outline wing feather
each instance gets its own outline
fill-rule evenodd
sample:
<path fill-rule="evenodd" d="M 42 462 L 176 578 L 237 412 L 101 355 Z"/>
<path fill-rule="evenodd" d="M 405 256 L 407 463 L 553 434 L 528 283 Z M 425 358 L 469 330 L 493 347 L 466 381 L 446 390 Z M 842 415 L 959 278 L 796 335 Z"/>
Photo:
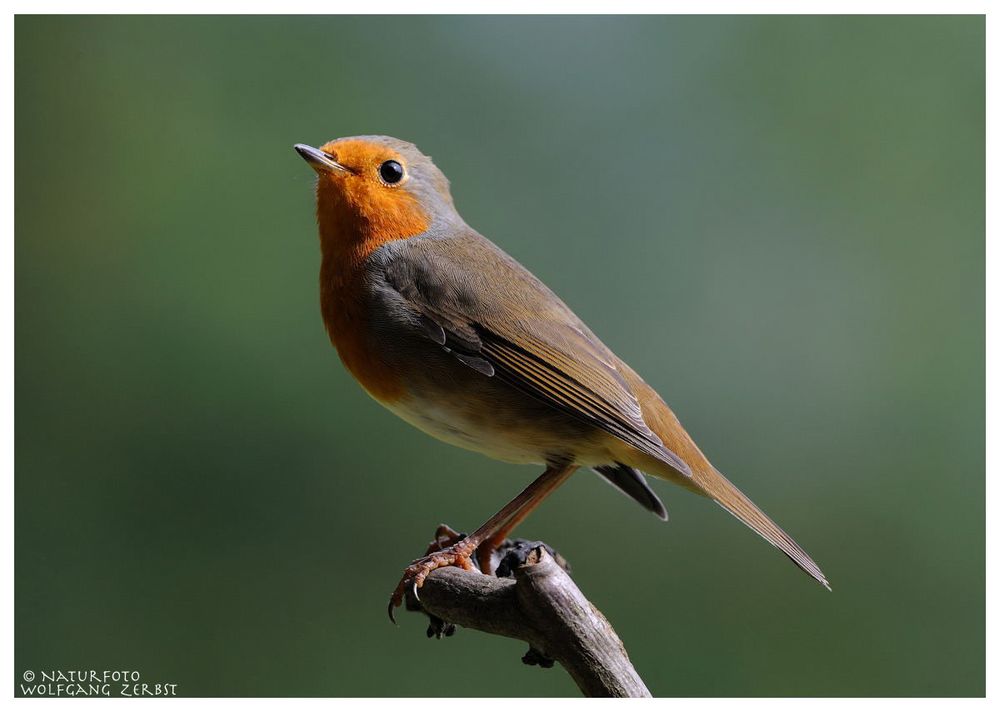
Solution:
<path fill-rule="evenodd" d="M 565 413 L 595 426 L 690 477 L 691 469 L 680 457 L 668 449 L 644 421 L 639 401 L 615 366 L 615 357 L 559 299 L 514 261 L 497 250 L 502 260 L 499 267 L 507 270 L 506 278 L 515 282 L 513 291 L 518 297 L 512 308 L 498 299 L 497 290 L 476 282 L 455 264 L 443 265 L 439 241 L 432 262 L 412 258 L 421 254 L 415 249 L 408 260 L 390 263 L 386 273 L 390 285 L 417 311 L 419 322 L 428 339 L 441 346 L 462 363 L 489 377 L 497 377 Z M 440 274 L 454 275 L 454 280 L 446 283 L 441 280 Z M 497 259 L 496 253 L 479 257 Z"/>

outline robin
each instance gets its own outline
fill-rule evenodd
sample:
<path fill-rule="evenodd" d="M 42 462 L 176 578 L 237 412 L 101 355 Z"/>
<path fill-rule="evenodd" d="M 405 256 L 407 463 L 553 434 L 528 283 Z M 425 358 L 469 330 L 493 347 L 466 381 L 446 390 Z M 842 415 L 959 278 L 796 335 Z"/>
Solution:
<path fill-rule="evenodd" d="M 463 538 L 446 531 L 437 548 L 408 565 L 389 602 L 390 618 L 409 586 L 416 592 L 431 571 L 444 565 L 473 569 L 473 555 L 484 573 L 492 573 L 492 552 L 541 501 L 581 467 L 590 468 L 664 521 L 667 510 L 645 480 L 644 472 L 714 500 L 829 589 L 827 578 L 807 553 L 710 463 L 657 392 L 606 346 L 551 290 L 519 263 L 465 223 L 455 207 L 445 175 L 411 143 L 380 135 L 336 139 L 318 148 L 297 143 L 295 149 L 317 173 L 316 210 L 321 248 L 320 303 L 325 326 L 343 364 L 375 400 L 416 427 L 443 441 L 512 463 L 533 463 L 546 467 L 538 478 L 473 533 Z"/>

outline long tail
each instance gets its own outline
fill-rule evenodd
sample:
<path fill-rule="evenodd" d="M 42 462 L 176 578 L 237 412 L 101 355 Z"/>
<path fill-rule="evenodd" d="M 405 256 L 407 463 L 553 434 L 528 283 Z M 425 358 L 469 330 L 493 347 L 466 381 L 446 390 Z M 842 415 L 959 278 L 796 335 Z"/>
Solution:
<path fill-rule="evenodd" d="M 710 497 L 734 516 L 787 556 L 800 568 L 829 590 L 832 590 L 828 581 L 820 568 L 812 559 L 795 541 L 725 477 L 713 468 L 713 475 L 696 477 L 701 488 Z"/>
<path fill-rule="evenodd" d="M 830 590 L 829 582 L 819 567 L 802 548 L 710 463 L 684 429 L 674 414 L 654 390 L 624 363 L 619 361 L 617 366 L 639 400 L 645 421 L 660 438 L 668 449 L 680 457 L 692 469 L 690 478 L 679 473 L 667 463 L 652 462 L 646 457 L 644 463 L 636 462 L 629 463 L 648 473 L 664 478 L 695 492 L 711 498 L 763 538 L 785 554 L 800 568 Z"/>

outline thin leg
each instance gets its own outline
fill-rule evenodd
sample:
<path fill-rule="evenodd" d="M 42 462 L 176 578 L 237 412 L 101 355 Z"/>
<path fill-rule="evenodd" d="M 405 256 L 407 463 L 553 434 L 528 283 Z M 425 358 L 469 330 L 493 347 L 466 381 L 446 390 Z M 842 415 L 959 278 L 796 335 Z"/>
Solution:
<path fill-rule="evenodd" d="M 479 548 L 484 547 L 478 558 L 484 573 L 491 573 L 491 554 L 498 544 L 548 495 L 561 484 L 578 468 L 574 465 L 550 466 L 533 482 L 516 497 L 468 537 L 452 545 L 431 553 L 412 562 L 405 571 L 389 602 L 389 616 L 394 619 L 393 609 L 401 604 L 407 587 L 419 588 L 432 570 L 445 566 L 458 566 L 467 570 L 472 569 L 471 555 Z"/>
<path fill-rule="evenodd" d="M 510 534 L 541 502 L 544 498 L 558 487 L 578 468 L 573 466 L 550 468 L 508 505 L 478 530 L 475 534 L 482 534 L 482 539 L 475 551 L 482 573 L 489 575 L 493 574 L 492 555 L 495 550 Z M 536 485 L 540 485 L 537 491 L 525 498 L 519 507 L 512 507 Z M 505 519 L 496 521 L 508 508 L 512 508 Z"/>

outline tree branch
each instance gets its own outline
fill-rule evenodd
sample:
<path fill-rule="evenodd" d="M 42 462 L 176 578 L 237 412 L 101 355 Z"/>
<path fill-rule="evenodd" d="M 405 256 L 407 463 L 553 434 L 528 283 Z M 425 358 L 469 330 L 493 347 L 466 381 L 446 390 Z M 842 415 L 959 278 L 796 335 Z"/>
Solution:
<path fill-rule="evenodd" d="M 607 620 L 584 596 L 570 577 L 543 544 L 519 542 L 508 542 L 508 549 L 521 554 L 517 561 L 510 563 L 511 552 L 507 557 L 507 570 L 512 570 L 513 578 L 499 578 L 453 567 L 437 569 L 428 576 L 419 592 L 419 602 L 408 596 L 407 610 L 422 610 L 432 617 L 428 635 L 452 634 L 454 624 L 527 642 L 530 648 L 523 662 L 549 667 L 554 659 L 567 670 L 583 693 L 590 697 L 651 697 L 650 693 L 631 664 L 624 646 Z"/>

